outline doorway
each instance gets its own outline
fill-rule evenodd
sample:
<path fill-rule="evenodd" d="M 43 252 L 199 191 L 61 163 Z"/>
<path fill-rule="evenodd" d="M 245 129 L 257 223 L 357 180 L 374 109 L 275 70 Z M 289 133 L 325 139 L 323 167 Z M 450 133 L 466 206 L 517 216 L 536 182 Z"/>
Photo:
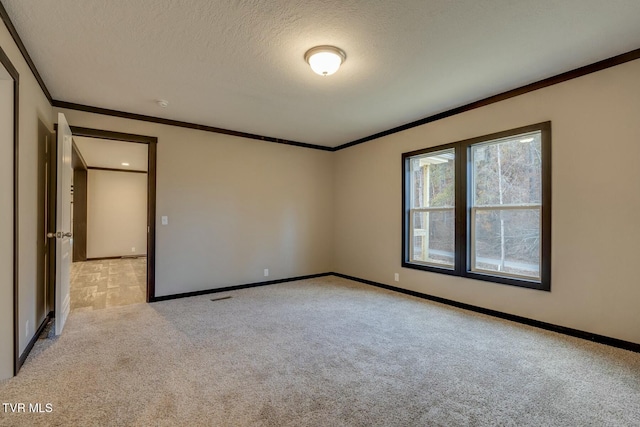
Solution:
<path fill-rule="evenodd" d="M 73 135 L 72 164 L 73 170 L 71 215 L 72 219 L 73 241 L 72 262 L 70 280 L 70 295 L 71 311 L 84 311 L 146 302 L 147 218 L 148 145 L 144 144 Z"/>
<path fill-rule="evenodd" d="M 70 126 L 73 137 L 72 162 L 72 218 L 73 242 L 70 282 L 71 311 L 83 311 L 150 301 L 155 297 L 155 214 L 156 150 L 157 138 L 145 136 Z"/>

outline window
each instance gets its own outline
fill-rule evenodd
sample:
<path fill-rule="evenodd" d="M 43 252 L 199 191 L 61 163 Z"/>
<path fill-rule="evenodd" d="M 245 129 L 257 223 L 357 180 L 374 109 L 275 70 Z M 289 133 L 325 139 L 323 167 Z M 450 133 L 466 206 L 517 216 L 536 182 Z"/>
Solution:
<path fill-rule="evenodd" d="M 550 122 L 547 122 L 445 145 L 403 154 L 403 254 L 402 265 L 406 267 L 544 290 L 550 290 L 550 204 L 551 200 L 550 185 Z"/>
<path fill-rule="evenodd" d="M 450 269 L 454 268 L 455 208 L 455 170 L 454 165 L 455 153 L 453 149 L 448 149 L 415 156 L 410 159 L 411 189 L 411 195 L 409 217 L 411 234 L 410 255 L 410 261 L 418 264 L 439 266 Z"/>

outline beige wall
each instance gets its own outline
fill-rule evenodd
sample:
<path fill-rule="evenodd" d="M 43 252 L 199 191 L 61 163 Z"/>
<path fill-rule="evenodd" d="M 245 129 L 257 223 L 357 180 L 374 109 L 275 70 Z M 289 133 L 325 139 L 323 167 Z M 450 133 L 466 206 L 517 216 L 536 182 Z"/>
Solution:
<path fill-rule="evenodd" d="M 5 26 L 0 24 L 0 45 L 20 75 L 19 94 L 19 349 L 21 354 L 43 319 L 36 318 L 37 308 L 36 288 L 37 233 L 38 183 L 37 167 L 38 163 L 38 122 L 42 121 L 49 129 L 53 130 L 52 108 L 31 72 Z M 7 341 L 8 337 L 2 335 L 0 339 L 0 346 L 12 345 L 12 341 Z M 28 334 L 25 326 L 29 323 Z"/>
<path fill-rule="evenodd" d="M 61 109 L 71 125 L 139 134 L 158 137 L 157 164 L 157 224 L 156 295 L 159 296 L 332 271 L 332 190 L 332 153 L 176 127 Z M 161 226 L 161 216 L 168 216 L 169 225 Z M 268 279 L 263 276 L 264 268 L 271 270 Z"/>
<path fill-rule="evenodd" d="M 637 270 L 640 253 L 640 168 L 637 163 L 640 158 L 640 60 L 622 65 L 343 150 L 335 154 L 335 257 L 337 272 L 474 305 L 634 342 L 640 343 L 640 281 Z M 401 268 L 401 153 L 487 134 L 548 120 L 552 120 L 552 292 L 545 292 Z M 400 273 L 400 283 L 392 281 L 394 272 Z"/>
<path fill-rule="evenodd" d="M 97 170 L 89 169 L 87 180 L 87 258 L 96 258 L 129 255 L 145 255 L 147 242 L 147 174 Z"/>

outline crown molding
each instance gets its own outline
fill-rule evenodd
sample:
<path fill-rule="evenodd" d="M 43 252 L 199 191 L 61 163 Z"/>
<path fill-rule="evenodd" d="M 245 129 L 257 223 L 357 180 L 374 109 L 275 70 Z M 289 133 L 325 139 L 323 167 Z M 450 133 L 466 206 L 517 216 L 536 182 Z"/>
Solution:
<path fill-rule="evenodd" d="M 640 48 L 584 66 L 517 88 L 439 113 L 384 131 L 346 143 L 335 147 L 334 152 L 402 131 L 449 117 L 498 102 L 530 92 L 580 77 L 628 62 L 635 60 L 640 58 Z"/>
<path fill-rule="evenodd" d="M 216 127 L 181 121 L 115 110 L 56 100 L 52 100 L 52 106 L 55 107 L 111 116 L 135 120 L 155 123 L 198 130 L 215 133 L 228 135 L 263 141 L 268 142 L 289 145 L 326 151 L 334 151 L 334 148 L 301 142 L 277 138 Z"/>

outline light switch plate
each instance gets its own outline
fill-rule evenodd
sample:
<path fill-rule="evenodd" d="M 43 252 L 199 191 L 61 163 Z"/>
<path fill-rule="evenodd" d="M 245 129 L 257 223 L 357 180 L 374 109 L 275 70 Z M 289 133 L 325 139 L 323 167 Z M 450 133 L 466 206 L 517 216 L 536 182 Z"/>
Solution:
<path fill-rule="evenodd" d="M 168 225 L 168 216 L 163 216 L 162 215 L 161 220 L 162 225 Z"/>

